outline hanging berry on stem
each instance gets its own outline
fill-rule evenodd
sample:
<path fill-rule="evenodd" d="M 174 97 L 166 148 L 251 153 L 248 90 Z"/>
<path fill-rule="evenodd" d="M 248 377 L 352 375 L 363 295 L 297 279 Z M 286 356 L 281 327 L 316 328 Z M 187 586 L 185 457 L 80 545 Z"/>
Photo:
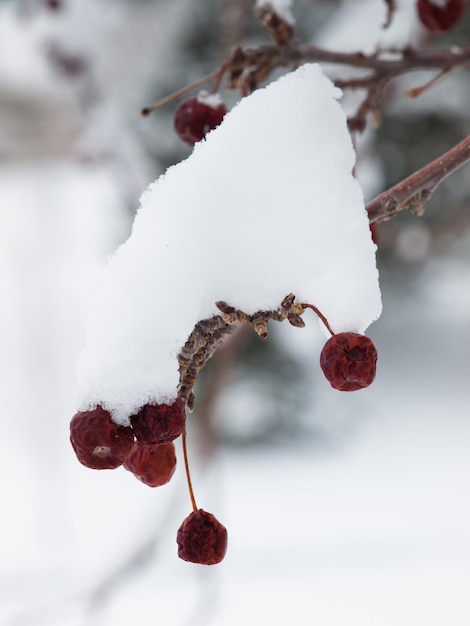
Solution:
<path fill-rule="evenodd" d="M 220 84 L 227 67 L 224 65 L 214 72 L 178 90 L 142 109 L 141 114 L 146 117 L 153 111 L 196 88 L 203 85 L 211 80 L 216 79 L 211 93 L 203 91 L 181 103 L 176 110 L 174 118 L 174 125 L 175 131 L 179 138 L 192 146 L 203 139 L 208 132 L 220 125 L 228 110 L 219 95 Z"/>
<path fill-rule="evenodd" d="M 377 357 L 377 351 L 371 339 L 364 335 L 354 332 L 348 332 L 334 333 L 325 316 L 313 305 L 306 303 L 302 303 L 303 308 L 311 308 L 316 313 L 332 336 L 323 347 L 320 357 L 320 366 L 325 376 L 333 388 L 342 391 L 354 391 L 368 387 L 375 380 Z"/>
<path fill-rule="evenodd" d="M 174 121 L 175 130 L 179 138 L 192 146 L 196 143 L 204 138 L 208 132 L 220 125 L 227 111 L 227 110 L 219 94 L 210 94 L 202 90 L 198 95 L 191 98 L 181 103 L 175 112 Z"/>
<path fill-rule="evenodd" d="M 213 515 L 197 507 L 191 480 L 187 450 L 185 431 L 182 435 L 183 452 L 187 482 L 193 511 L 184 519 L 177 533 L 178 556 L 183 560 L 198 564 L 211 565 L 218 564 L 223 560 L 227 549 L 227 530 Z"/>

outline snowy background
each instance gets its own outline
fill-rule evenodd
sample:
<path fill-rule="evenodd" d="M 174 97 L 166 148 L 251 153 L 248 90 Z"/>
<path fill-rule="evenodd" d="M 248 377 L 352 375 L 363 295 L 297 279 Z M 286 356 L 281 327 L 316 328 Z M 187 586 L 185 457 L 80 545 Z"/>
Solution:
<path fill-rule="evenodd" d="M 265 343 L 244 338 L 228 385 L 211 408 L 220 445 L 207 455 L 204 415 L 193 414 L 190 450 L 198 504 L 216 515 L 230 531 L 226 561 L 214 568 L 195 567 L 176 558 L 175 533 L 190 508 L 181 463 L 169 485 L 151 490 L 125 471 L 94 472 L 79 465 L 68 442 L 69 421 L 75 410 L 75 365 L 84 340 L 89 301 L 109 255 L 127 238 L 142 190 L 171 164 L 189 156 L 188 148 L 172 136 L 172 106 L 145 120 L 139 116 L 140 107 L 217 67 L 238 32 L 253 45 L 267 39 L 250 15 L 250 3 L 211 2 L 198 10 L 191 1 L 67 1 L 60 10 L 28 0 L 0 3 L 0 261 L 1 308 L 0 393 L 3 450 L 0 459 L 0 626 L 118 626 L 143 620 L 172 624 L 314 623 L 324 626 L 468 625 L 470 618 L 470 455 L 470 362 L 470 290 L 468 165 L 451 177 L 436 195 L 424 221 L 405 216 L 381 226 L 379 260 L 384 312 L 368 331 L 379 351 L 379 369 L 373 387 L 351 395 L 330 390 L 317 365 L 323 337 L 313 322 L 304 330 L 280 326 Z M 416 102 L 402 101 L 400 88 L 392 95 L 382 129 L 366 135 L 360 151 L 359 173 L 367 198 L 445 150 L 469 133 L 468 75 L 455 76 Z M 302 36 L 341 49 L 358 46 L 356 28 L 344 28 L 351 3 L 297 2 L 293 9 Z M 383 2 L 360 2 L 366 50 L 383 20 Z M 468 41 L 468 23 L 455 33 L 455 44 Z M 404 22 L 394 25 L 400 35 L 413 19 L 403 6 Z M 423 38 L 417 24 L 409 37 Z"/>

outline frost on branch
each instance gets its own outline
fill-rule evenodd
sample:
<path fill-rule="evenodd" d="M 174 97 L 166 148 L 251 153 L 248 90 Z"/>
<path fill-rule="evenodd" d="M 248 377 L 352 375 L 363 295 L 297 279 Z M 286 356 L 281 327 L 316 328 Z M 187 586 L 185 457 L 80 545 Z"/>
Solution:
<path fill-rule="evenodd" d="M 179 355 L 198 324 L 215 319 L 225 329 L 217 301 L 252 316 L 260 311 L 278 311 L 287 294 L 294 293 L 298 302 L 311 302 L 323 312 L 334 332 L 363 332 L 382 312 L 375 255 L 361 189 L 352 175 L 355 157 L 344 114 L 337 100 L 341 95 L 317 65 L 306 65 L 244 98 L 204 140 L 196 144 L 190 158 L 172 167 L 144 192 L 131 235 L 110 260 L 90 311 L 86 343 L 78 364 L 78 404 L 81 411 L 101 404 L 118 424 L 129 425 L 129 418 L 147 404 L 173 403 L 179 383 Z"/>

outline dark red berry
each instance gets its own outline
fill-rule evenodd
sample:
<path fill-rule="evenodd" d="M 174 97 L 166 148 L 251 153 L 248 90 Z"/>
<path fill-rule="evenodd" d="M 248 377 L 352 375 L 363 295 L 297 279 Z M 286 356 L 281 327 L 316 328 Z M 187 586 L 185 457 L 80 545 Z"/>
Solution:
<path fill-rule="evenodd" d="M 148 444 L 165 443 L 172 441 L 178 437 L 184 431 L 186 418 L 184 405 L 181 400 L 177 399 L 170 405 L 163 404 L 153 405 L 145 405 L 138 413 L 130 418 L 131 423 L 136 439 L 142 443 Z"/>
<path fill-rule="evenodd" d="M 174 123 L 175 130 L 180 139 L 192 146 L 196 143 L 204 138 L 209 131 L 219 126 L 227 112 L 227 109 L 217 94 L 209 94 L 202 92 L 197 95 L 181 103 L 175 112 Z"/>
<path fill-rule="evenodd" d="M 161 486 L 169 482 L 175 471 L 176 467 L 176 456 L 175 447 L 172 442 L 160 444 L 153 444 L 147 445 L 136 441 L 132 447 L 124 463 L 124 468 L 133 473 L 139 479 L 148 486 L 153 487 Z"/>
<path fill-rule="evenodd" d="M 183 560 L 195 563 L 210 565 L 216 564 L 222 561 L 226 553 L 227 545 L 227 530 L 212 514 L 200 509 L 185 518 L 177 533 L 178 555 Z"/>
<path fill-rule="evenodd" d="M 369 225 L 372 240 L 377 246 L 379 242 L 378 228 L 378 225 L 375 223 L 373 223 Z"/>
<path fill-rule="evenodd" d="M 131 428 L 118 425 L 112 421 L 110 413 L 100 406 L 93 410 L 78 412 L 72 419 L 70 425 L 70 441 L 78 459 L 83 465 L 93 469 L 113 469 L 123 464 L 134 442 L 134 436 Z"/>
<path fill-rule="evenodd" d="M 417 5 L 418 16 L 423 26 L 429 30 L 435 32 L 445 32 L 450 30 L 455 27 L 462 17 L 465 9 L 465 0 L 446 0 L 439 2 L 439 0 L 418 0 Z"/>
<path fill-rule="evenodd" d="M 372 341 L 364 335 L 352 332 L 344 332 L 333 335 L 324 346 L 320 358 L 320 364 L 325 376 L 333 388 L 343 391 L 354 391 L 368 386 L 373 382 L 376 373 L 377 351 Z"/>

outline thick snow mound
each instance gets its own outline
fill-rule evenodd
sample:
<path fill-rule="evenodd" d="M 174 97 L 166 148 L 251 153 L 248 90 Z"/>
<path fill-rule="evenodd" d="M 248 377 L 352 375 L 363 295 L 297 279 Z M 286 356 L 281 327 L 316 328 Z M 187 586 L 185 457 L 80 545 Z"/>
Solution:
<path fill-rule="evenodd" d="M 90 312 L 86 344 L 78 363 L 78 407 L 83 410 L 100 403 L 109 409 L 117 422 L 125 423 L 130 415 L 146 402 L 164 402 L 175 398 L 178 381 L 177 355 L 197 321 L 218 313 L 214 303 L 221 299 L 249 313 L 262 309 L 276 309 L 288 293 L 318 306 L 334 330 L 363 332 L 382 312 L 375 255 L 361 189 L 352 174 L 355 156 L 342 109 L 337 100 L 341 94 L 316 64 L 304 66 L 240 101 L 219 126 L 194 148 L 190 158 L 172 167 L 144 192 L 131 236 L 110 261 Z"/>

